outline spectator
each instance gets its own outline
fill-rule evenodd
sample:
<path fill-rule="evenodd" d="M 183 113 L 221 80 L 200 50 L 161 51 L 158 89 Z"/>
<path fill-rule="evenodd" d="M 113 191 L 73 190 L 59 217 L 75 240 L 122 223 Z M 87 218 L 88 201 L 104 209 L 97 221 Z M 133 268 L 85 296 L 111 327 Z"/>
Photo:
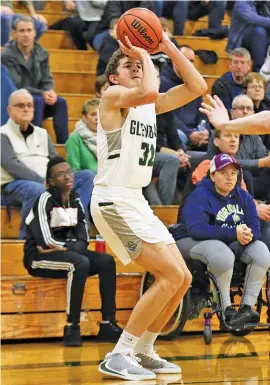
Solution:
<path fill-rule="evenodd" d="M 157 137 L 156 152 L 153 167 L 151 183 L 143 189 L 143 193 L 150 205 L 171 205 L 176 191 L 177 180 L 179 168 L 186 169 L 189 164 L 189 158 L 182 149 L 181 142 L 173 125 L 167 126 L 164 117 L 166 114 L 157 115 Z M 158 67 L 156 66 L 158 81 L 160 85 L 160 75 Z M 170 144 L 171 148 L 168 148 L 168 143 Z"/>
<path fill-rule="evenodd" d="M 20 239 L 25 239 L 25 220 L 30 210 L 33 206 L 36 200 L 45 190 L 44 182 L 46 173 L 47 162 L 58 155 L 46 130 L 31 124 L 34 112 L 33 97 L 26 89 L 21 89 L 14 92 L 10 95 L 8 109 L 9 120 L 1 129 L 1 189 L 2 205 L 19 205 L 22 207 L 21 212 Z M 75 187 L 80 195 L 85 199 L 82 203 L 87 214 L 89 211 L 90 196 L 93 188 L 93 180 L 94 174 L 90 171 L 87 172 L 75 174 Z"/>
<path fill-rule="evenodd" d="M 58 21 L 50 26 L 49 29 L 58 30 L 64 30 L 68 32 L 73 42 L 77 49 L 82 50 L 87 50 L 87 41 L 91 45 L 93 37 L 95 36 L 95 30 L 100 20 L 104 10 L 107 0 L 86 1 L 84 0 L 67 0 L 69 1 L 64 1 L 65 7 L 67 10 L 73 13 L 73 15 L 64 19 Z"/>
<path fill-rule="evenodd" d="M 163 17 L 168 19 L 172 19 L 173 21 L 174 30 L 173 31 L 173 35 L 184 35 L 185 22 L 186 22 L 188 7 L 188 1 L 170 1 L 156 0 L 158 1 L 154 1 L 154 10 L 156 14 L 159 18 Z"/>
<path fill-rule="evenodd" d="M 217 95 L 221 99 L 225 106 L 228 111 L 230 111 L 232 106 L 232 102 L 235 97 L 243 92 L 243 82 L 244 78 L 250 71 L 251 60 L 249 52 L 244 48 L 235 48 L 230 54 L 230 62 L 229 67 L 231 71 L 224 74 L 218 79 L 214 82 L 212 89 L 212 95 Z"/>
<path fill-rule="evenodd" d="M 116 33 L 116 28 L 119 18 L 114 18 L 116 19 L 111 20 L 110 24 L 109 35 L 104 37 L 99 51 L 99 55 L 96 72 L 96 75 L 99 76 L 105 73 L 106 67 L 112 54 L 119 48 L 119 46 Z"/>
<path fill-rule="evenodd" d="M 116 285 L 116 270 L 114 258 L 107 254 L 92 251 L 88 251 L 88 230 L 82 206 L 78 194 L 72 189 L 74 180 L 73 172 L 63 158 L 58 157 L 53 159 L 48 163 L 46 179 L 48 188 L 36 202 L 26 220 L 27 226 L 27 234 L 24 249 L 24 266 L 32 276 L 51 278 L 67 278 L 67 323 L 64 329 L 64 346 L 82 346 L 80 331 L 80 315 L 85 284 L 87 276 L 99 275 L 102 306 L 102 318 L 98 339 L 111 341 L 118 339 L 122 331 L 118 326 L 115 320 L 116 307 L 115 303 Z"/>
<path fill-rule="evenodd" d="M 184 258 L 199 260 L 206 264 L 209 271 L 215 276 L 221 295 L 221 301 L 225 316 L 226 322 L 230 325 L 242 326 L 246 323 L 259 323 L 260 315 L 253 309 L 260 291 L 267 271 L 270 264 L 270 254 L 266 245 L 260 239 L 260 226 L 255 205 L 250 194 L 237 185 L 237 176 L 240 165 L 230 155 L 221 153 L 212 159 L 210 165 L 210 177 L 203 180 L 189 196 L 183 208 L 183 218 L 179 225 L 174 227 L 173 234 Z M 243 294 L 239 310 L 236 312 L 231 304 L 230 295 L 230 286 L 234 264 L 236 258 L 247 265 Z"/>
<path fill-rule="evenodd" d="M 104 74 L 97 77 L 96 78 L 95 86 L 95 90 L 97 98 L 101 98 L 102 95 L 105 90 L 109 87 L 109 83 L 107 78 L 105 74 Z"/>
<path fill-rule="evenodd" d="M 268 2 L 252 1 L 236 1 L 232 12 L 231 21 L 231 25 L 228 36 L 228 40 L 227 51 L 230 52 L 236 48 L 243 47 L 249 50 L 253 63 L 253 70 L 258 73 L 264 62 L 266 51 L 270 41 L 270 5 Z"/>
<path fill-rule="evenodd" d="M 267 150 L 263 144 L 261 137 L 257 135 L 243 135 L 241 137 L 239 149 L 236 155 L 236 157 L 245 171 L 246 176 L 249 170 L 250 176 L 253 180 L 254 188 L 254 198 L 266 201 L 268 205 L 270 202 L 270 155 L 267 156 Z M 254 109 L 252 100 L 246 95 L 239 95 L 234 99 L 231 113 L 232 119 L 236 119 L 254 114 Z M 213 147 L 213 141 L 209 142 L 207 155 L 210 160 L 215 153 L 216 153 Z"/>
<path fill-rule="evenodd" d="M 226 6 L 226 1 L 219 1 L 205 0 L 203 1 L 189 1 L 188 9 L 188 13 L 187 17 L 189 20 L 196 21 L 203 16 L 208 15 L 208 28 L 220 28 L 223 20 Z"/>
<path fill-rule="evenodd" d="M 207 119 L 205 117 L 199 110 L 202 101 L 202 97 L 200 97 L 167 114 L 167 124 L 175 124 L 177 128 L 184 150 L 189 145 L 191 150 L 206 151 L 206 145 L 208 142 L 210 130 L 210 126 Z M 173 87 L 184 83 L 182 78 L 176 67 L 172 64 L 168 64 L 161 73 L 161 84 L 160 91 L 165 92 Z M 195 60 L 195 54 L 191 47 L 187 46 L 181 46 L 179 49 L 186 58 L 193 64 Z M 202 121 L 206 122 L 203 129 L 201 132 L 198 128 Z"/>
<path fill-rule="evenodd" d="M 250 73 L 244 78 L 243 87 L 246 93 L 252 100 L 254 104 L 254 109 L 255 113 L 262 112 L 260 111 L 270 110 L 270 101 L 265 95 L 266 90 L 267 86 L 267 82 L 264 77 L 260 74 L 252 72 Z M 264 144 L 269 151 L 270 149 L 270 135 L 265 134 L 261 136 Z"/>
<path fill-rule="evenodd" d="M 8 104 L 8 100 L 11 93 L 16 90 L 16 88 L 12 80 L 6 67 L 2 63 L 1 66 L 1 120 L 0 124 L 2 125 L 7 123 L 8 117 L 7 108 Z"/>
<path fill-rule="evenodd" d="M 35 112 L 33 123 L 38 126 L 42 126 L 43 119 L 53 116 L 54 128 L 57 139 L 57 143 L 65 143 L 68 136 L 68 120 L 66 100 L 57 96 L 53 89 L 54 84 L 52 76 L 50 72 L 49 63 L 49 55 L 47 51 L 42 48 L 39 44 L 34 41 L 35 35 L 34 24 L 32 19 L 28 17 L 23 16 L 15 20 L 15 39 L 7 44 L 4 48 L 1 55 L 2 63 L 7 66 L 11 77 L 17 88 L 25 88 L 34 96 Z"/>
<path fill-rule="evenodd" d="M 80 170 L 92 170 L 96 175 L 97 169 L 97 124 L 99 103 L 99 99 L 92 99 L 86 101 L 83 106 L 82 110 L 81 119 L 76 123 L 74 132 L 70 135 L 66 143 L 67 156 L 67 160 L 70 165 L 76 173 Z"/>
<path fill-rule="evenodd" d="M 108 1 L 105 7 L 103 14 L 99 23 L 95 31 L 95 35 L 93 39 L 92 44 L 93 48 L 97 51 L 99 51 L 101 47 L 104 36 L 109 36 L 109 28 L 111 20 L 118 18 L 129 9 L 138 7 L 147 8 L 153 11 L 153 1 L 131 1 Z"/>
<path fill-rule="evenodd" d="M 9 41 L 13 25 L 16 19 L 21 17 L 19 14 L 14 14 L 13 9 L 13 0 L 2 0 L 0 5 L 1 25 L 1 46 L 5 45 Z M 38 40 L 41 36 L 47 29 L 47 21 L 41 14 L 37 14 L 34 9 L 32 1 L 24 1 L 20 2 L 23 3 L 32 17 L 33 22 L 36 32 L 36 40 Z"/>
<path fill-rule="evenodd" d="M 218 131 L 215 131 L 214 140 L 214 147 L 217 153 L 226 153 L 233 157 L 237 156 L 237 153 L 239 149 L 240 140 L 240 135 L 238 134 L 227 133 Z M 270 204 L 259 203 L 255 201 L 256 206 L 257 214 L 260 219 L 261 229 L 261 240 L 267 245 L 270 251 Z M 207 159 L 199 164 L 199 165 L 194 171 L 192 175 L 192 180 L 193 186 L 197 185 L 206 175 L 209 170 L 210 164 L 210 160 Z M 242 172 L 239 176 L 239 181 L 242 188 L 249 191 L 253 196 L 254 187 L 253 180 L 245 170 L 242 170 Z"/>

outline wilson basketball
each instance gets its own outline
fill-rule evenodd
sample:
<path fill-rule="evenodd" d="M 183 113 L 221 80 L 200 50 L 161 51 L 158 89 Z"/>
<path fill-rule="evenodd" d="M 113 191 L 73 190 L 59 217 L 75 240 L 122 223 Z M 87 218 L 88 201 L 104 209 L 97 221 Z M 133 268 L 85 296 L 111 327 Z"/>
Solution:
<path fill-rule="evenodd" d="M 145 8 L 134 8 L 125 12 L 121 17 L 117 25 L 117 36 L 120 41 L 126 46 L 126 42 L 124 36 L 127 35 L 130 41 L 134 46 L 143 48 L 149 52 L 153 51 L 157 48 L 162 37 L 162 28 L 161 23 L 158 17 L 151 11 Z"/>

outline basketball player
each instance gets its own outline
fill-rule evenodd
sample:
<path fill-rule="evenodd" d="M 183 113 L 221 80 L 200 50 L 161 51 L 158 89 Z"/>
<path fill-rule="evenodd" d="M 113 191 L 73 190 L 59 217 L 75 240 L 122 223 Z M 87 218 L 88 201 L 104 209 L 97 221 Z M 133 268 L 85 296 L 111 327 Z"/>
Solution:
<path fill-rule="evenodd" d="M 249 116 L 230 121 L 228 113 L 224 105 L 217 95 L 213 96 L 207 95 L 208 100 L 211 102 L 211 106 L 205 103 L 202 103 L 202 108 L 200 108 L 200 111 L 208 116 L 210 122 L 217 130 L 224 131 L 232 133 L 236 133 L 250 135 L 254 134 L 255 135 L 270 134 L 270 111 L 263 111 L 254 115 Z"/>
<path fill-rule="evenodd" d="M 156 373 L 181 373 L 180 367 L 159 357 L 152 347 L 159 333 L 176 309 L 191 283 L 191 275 L 171 235 L 161 221 L 155 216 L 142 194 L 142 188 L 150 183 L 156 148 L 156 115 L 178 108 L 203 94 L 208 87 L 199 73 L 169 39 L 164 32 L 157 52 L 162 51 L 170 57 L 184 80 L 184 84 L 171 89 L 167 93 L 159 94 L 156 71 L 149 54 L 146 50 L 131 45 L 130 40 L 126 37 L 127 48 L 120 42 L 120 49 L 113 54 L 106 68 L 106 72 L 110 85 L 101 98 L 97 134 L 98 171 L 95 181 L 91 204 L 91 211 L 96 227 L 124 265 L 134 261 L 155 276 L 155 282 L 138 302 L 133 311 L 125 329 L 112 352 L 108 353 L 99 367 L 99 371 L 105 374 L 129 380 L 144 380 L 156 378 Z"/>

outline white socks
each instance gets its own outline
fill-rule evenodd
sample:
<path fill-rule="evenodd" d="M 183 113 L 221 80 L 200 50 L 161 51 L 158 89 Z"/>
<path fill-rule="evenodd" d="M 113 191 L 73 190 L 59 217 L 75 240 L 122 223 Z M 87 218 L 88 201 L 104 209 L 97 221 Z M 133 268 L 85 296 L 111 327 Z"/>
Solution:
<path fill-rule="evenodd" d="M 154 352 L 154 350 L 153 346 L 159 334 L 160 333 L 153 333 L 149 331 L 146 330 L 141 336 L 135 348 L 135 354 L 140 353 L 150 354 Z"/>
<path fill-rule="evenodd" d="M 116 345 L 111 353 L 113 354 L 116 353 L 124 353 L 122 354 L 132 353 L 133 355 L 135 346 L 139 340 L 139 337 L 137 337 L 129 333 L 124 330 L 121 335 Z"/>
<path fill-rule="evenodd" d="M 124 330 L 121 335 L 116 345 L 111 353 L 121 353 L 125 354 L 130 353 L 134 354 L 141 353 L 150 354 L 154 352 L 153 346 L 159 334 L 160 333 L 154 333 L 146 331 L 142 334 L 140 338 L 133 335 L 129 333 Z"/>

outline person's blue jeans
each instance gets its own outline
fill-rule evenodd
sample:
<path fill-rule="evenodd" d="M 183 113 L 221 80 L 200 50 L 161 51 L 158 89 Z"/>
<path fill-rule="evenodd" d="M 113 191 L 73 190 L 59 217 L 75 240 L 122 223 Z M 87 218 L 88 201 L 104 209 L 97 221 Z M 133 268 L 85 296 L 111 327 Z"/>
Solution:
<path fill-rule="evenodd" d="M 68 117 L 67 104 L 65 99 L 57 96 L 57 100 L 55 104 L 51 106 L 46 104 L 42 96 L 38 95 L 33 95 L 34 101 L 34 107 L 35 109 L 34 118 L 32 122 L 35 125 L 42 127 L 42 121 L 49 117 L 53 117 L 53 123 L 57 141 L 60 145 L 65 143 L 68 137 Z"/>
<path fill-rule="evenodd" d="M 185 21 L 186 23 L 188 8 L 188 1 L 182 1 L 184 0 L 178 1 L 170 1 L 156 0 L 158 1 L 154 1 L 154 10 L 155 14 L 159 17 L 164 17 L 170 19 L 172 18 L 174 22 L 174 29 L 173 34 L 176 35 L 183 35 L 184 33 Z"/>
<path fill-rule="evenodd" d="M 10 76 L 9 73 L 8 69 L 2 63 L 1 66 L 1 114 L 0 125 L 5 125 L 9 118 L 7 111 L 8 101 L 11 93 L 15 91 L 17 89 Z"/>
<path fill-rule="evenodd" d="M 29 213 L 35 202 L 45 190 L 45 185 L 41 183 L 25 180 L 16 180 L 7 184 L 4 189 L 5 194 L 1 193 L 2 205 L 21 206 L 21 219 L 19 239 L 25 239 L 26 231 L 25 219 Z"/>
<path fill-rule="evenodd" d="M 15 14 L 11 15 L 1 14 L 1 46 L 5 45 L 9 40 L 11 35 L 12 27 L 16 19 L 20 17 L 20 15 L 19 14 Z M 34 39 L 38 40 L 46 30 L 47 26 L 43 23 L 35 19 L 32 20 L 34 20 L 34 24 L 36 31 L 36 38 Z"/>
<path fill-rule="evenodd" d="M 268 45 L 270 44 L 270 34 L 269 30 L 263 27 L 259 26 L 250 26 L 244 33 L 243 37 L 242 46 L 247 49 L 250 53 L 253 61 L 253 71 L 258 72 L 264 63 L 265 58 Z"/>
<path fill-rule="evenodd" d="M 96 174 L 96 173 L 91 170 L 80 170 L 75 173 L 74 182 L 74 186 L 75 190 L 79 193 L 80 197 L 85 213 L 86 218 L 89 220 L 90 212 L 90 202 L 91 200 L 94 183 L 94 178 Z"/>
<path fill-rule="evenodd" d="M 171 205 L 175 192 L 177 177 L 179 166 L 179 161 L 178 157 L 172 154 L 168 154 L 157 152 L 155 157 L 152 175 L 153 178 L 158 176 L 158 182 L 156 183 L 152 182 L 146 187 L 143 190 L 144 195 L 150 205 Z"/>
<path fill-rule="evenodd" d="M 187 135 L 184 133 L 185 132 L 179 129 L 177 129 L 178 135 L 181 141 L 183 149 L 184 150 L 186 151 L 188 140 L 188 139 Z"/>
<path fill-rule="evenodd" d="M 100 49 L 104 38 L 108 36 L 109 36 L 109 30 L 105 30 L 105 31 L 99 33 L 95 35 L 94 39 L 93 37 L 92 45 L 95 51 L 99 52 Z"/>

